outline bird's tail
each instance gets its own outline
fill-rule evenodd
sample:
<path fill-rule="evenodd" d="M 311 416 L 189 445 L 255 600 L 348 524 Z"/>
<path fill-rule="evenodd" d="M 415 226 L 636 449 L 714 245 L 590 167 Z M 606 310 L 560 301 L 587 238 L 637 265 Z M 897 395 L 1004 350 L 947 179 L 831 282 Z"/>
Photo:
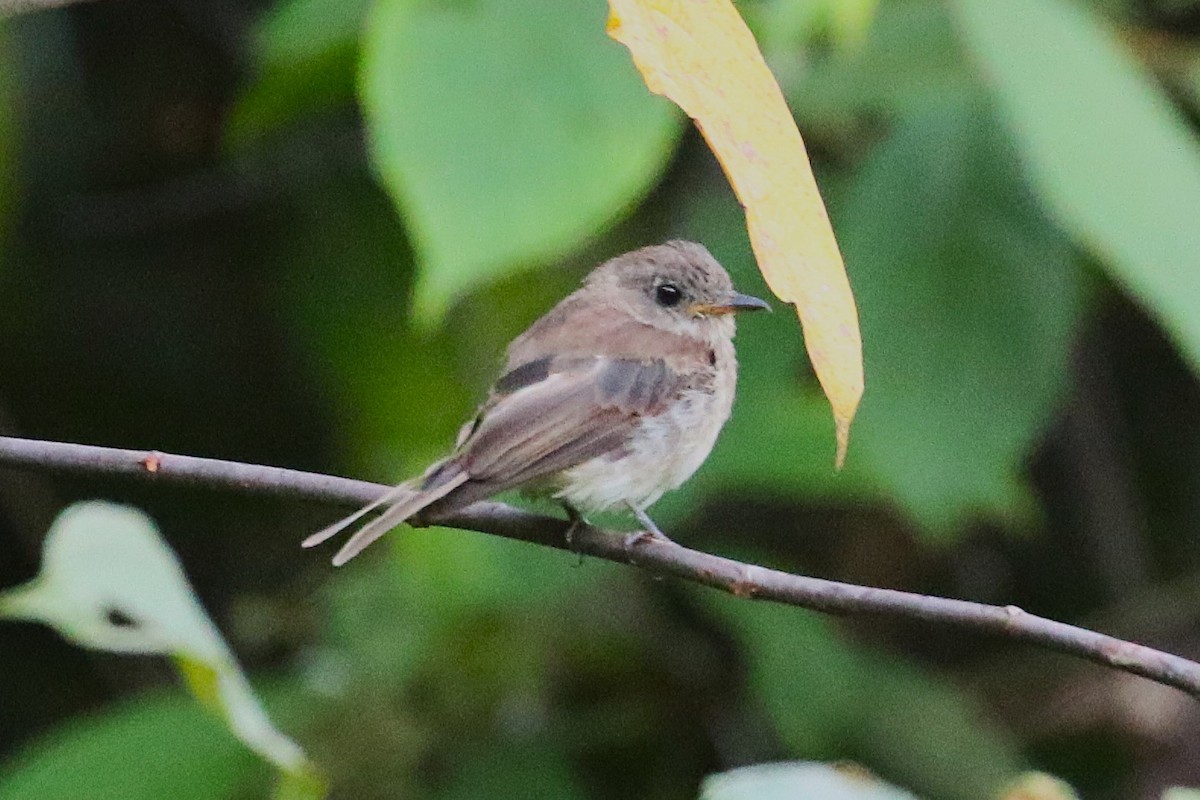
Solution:
<path fill-rule="evenodd" d="M 335 566 L 341 566 L 390 530 L 468 481 L 470 476 L 465 470 L 439 470 L 435 480 L 424 480 L 424 488 L 419 488 L 418 482 L 412 481 L 394 487 L 363 508 L 305 539 L 301 547 L 310 548 L 320 544 L 353 525 L 359 520 L 377 508 L 387 507 L 378 517 L 362 526 L 335 555 L 332 562 Z"/>

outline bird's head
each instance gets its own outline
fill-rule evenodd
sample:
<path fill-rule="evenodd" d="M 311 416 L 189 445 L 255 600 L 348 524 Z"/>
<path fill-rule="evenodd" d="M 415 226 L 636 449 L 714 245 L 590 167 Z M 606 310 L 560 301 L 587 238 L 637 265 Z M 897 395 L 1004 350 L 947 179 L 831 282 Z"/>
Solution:
<path fill-rule="evenodd" d="M 734 331 L 733 316 L 738 311 L 769 310 L 769 305 L 761 299 L 737 292 L 727 272 L 703 246 L 692 242 L 675 240 L 633 251 L 617 257 L 596 268 L 587 279 L 587 288 L 594 293 L 607 295 L 610 301 L 645 324 L 671 332 L 709 339 L 732 336 Z"/>

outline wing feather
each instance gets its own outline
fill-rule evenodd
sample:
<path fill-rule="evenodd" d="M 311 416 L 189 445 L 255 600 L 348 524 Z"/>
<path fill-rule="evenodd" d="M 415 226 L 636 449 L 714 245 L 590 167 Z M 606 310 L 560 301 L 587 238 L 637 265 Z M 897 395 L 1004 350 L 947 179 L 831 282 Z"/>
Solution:
<path fill-rule="evenodd" d="M 389 529 L 422 510 L 438 513 L 460 508 L 504 490 L 545 478 L 600 456 L 621 454 L 641 419 L 663 413 L 673 398 L 691 385 L 687 376 L 709 356 L 705 344 L 662 332 L 626 318 L 597 311 L 582 311 L 605 344 L 606 355 L 595 355 L 596 337 L 580 338 L 577 326 L 568 326 L 567 300 L 510 346 L 507 369 L 473 423 L 463 426 L 455 452 L 428 472 L 423 481 L 401 485 L 357 513 L 306 540 L 305 547 L 317 544 L 352 524 L 377 507 L 386 507 L 380 517 L 364 525 L 335 557 L 335 563 L 342 564 Z"/>
<path fill-rule="evenodd" d="M 574 358 L 560 371 L 551 363 L 545 379 L 523 387 L 508 395 L 494 398 L 454 459 L 471 476 L 471 480 L 489 484 L 493 493 L 567 469 L 595 457 L 622 449 L 642 417 L 660 414 L 669 398 L 684 388 L 684 381 L 659 359 L 644 361 L 596 357 L 587 359 Z"/>

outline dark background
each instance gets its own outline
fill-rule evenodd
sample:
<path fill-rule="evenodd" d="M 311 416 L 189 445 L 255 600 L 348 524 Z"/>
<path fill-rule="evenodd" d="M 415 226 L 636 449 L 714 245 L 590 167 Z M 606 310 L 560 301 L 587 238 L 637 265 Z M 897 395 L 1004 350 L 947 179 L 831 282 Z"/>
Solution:
<path fill-rule="evenodd" d="M 523 214 L 520 174 L 560 167 L 550 151 L 509 145 L 504 121 L 587 92 L 569 71 L 539 70 L 540 46 L 564 34 L 526 2 L 527 28 L 486 28 L 517 66 L 435 64 L 385 54 L 403 3 L 238 3 L 231 0 L 103 0 L 0 20 L 0 429 L 4 434 L 187 453 L 397 481 L 443 452 L 491 379 L 504 344 L 610 254 L 677 235 L 706 242 L 748 293 L 763 294 L 736 203 L 702 138 L 663 102 L 629 112 L 629 143 L 584 157 L 589 181 L 623 169 L 637 179 L 607 191 L 608 206 L 561 225 L 572 234 L 509 254 L 480 278 L 442 252 L 489 252 L 489 236 Z M 705 469 L 655 514 L 662 527 L 689 545 L 808 574 L 1020 607 L 1200 658 L 1200 402 L 1194 367 L 1163 332 L 1163 310 L 1129 296 L 1109 263 L 1069 237 L 1035 190 L 1029 165 L 941 2 L 887 0 L 857 23 L 822 14 L 823 3 L 743 3 L 794 108 L 838 230 L 862 313 L 869 386 L 845 472 L 833 475 L 832 424 L 790 312 L 742 320 L 738 344 L 744 369 L 735 416 Z M 403 532 L 338 573 L 297 541 L 335 517 L 336 510 L 190 490 L 0 470 L 0 586 L 34 576 L 43 534 L 67 502 L 97 496 L 139 505 L 156 519 L 218 625 L 267 693 L 269 705 L 332 777 L 336 797 L 694 797 L 701 777 L 739 765 L 781 759 L 852 760 L 926 798 L 981 798 L 1026 768 L 1056 773 L 1087 798 L 1157 798 L 1167 786 L 1200 782 L 1200 708 L 1181 692 L 1005 641 L 914 623 L 829 619 L 797 610 L 764 608 L 623 569 L 468 533 Z M 35 625 L 0 628 L 0 797 L 29 797 L 22 777 L 66 763 L 130 776 L 154 762 L 158 784 L 129 776 L 124 796 L 261 797 L 267 772 L 213 728 L 199 745 L 173 737 L 193 719 L 167 663 L 80 651 Z M 1200 107 L 1200 8 L 1191 2 L 1079 2 L 1120 34 L 1194 129 Z M 605 60 L 624 69 L 612 82 L 638 86 L 624 49 L 604 39 L 601 0 L 564 4 Z M 449 231 L 421 217 L 420 167 L 475 217 Z M 377 85 L 390 79 L 413 85 L 397 94 L 437 130 L 442 150 L 395 123 Z M 463 178 L 437 160 L 495 146 L 513 159 Z M 413 286 L 426 268 L 456 289 L 418 320 Z M 491 13 L 492 0 L 447 4 L 450 34 Z M 465 86 L 479 70 L 499 76 L 484 92 Z M 624 147 L 641 153 L 639 165 L 611 166 Z M 422 108 L 423 86 L 451 87 Z"/>

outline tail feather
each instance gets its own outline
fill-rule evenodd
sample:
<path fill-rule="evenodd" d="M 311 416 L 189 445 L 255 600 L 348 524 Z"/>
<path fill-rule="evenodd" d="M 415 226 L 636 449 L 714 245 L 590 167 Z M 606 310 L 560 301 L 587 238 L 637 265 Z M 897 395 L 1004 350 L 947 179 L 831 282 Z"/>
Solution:
<path fill-rule="evenodd" d="M 304 548 L 310 548 L 319 545 L 352 525 L 364 516 L 382 505 L 399 502 L 405 493 L 417 494 L 416 490 L 408 482 L 396 486 L 383 493 L 379 498 L 350 515 L 343 518 L 329 526 L 307 537 L 300 545 Z"/>
<path fill-rule="evenodd" d="M 415 492 L 409 497 L 396 500 L 377 518 L 368 523 L 358 530 L 333 558 L 332 562 L 334 566 L 341 566 L 354 557 L 376 540 L 395 527 L 431 504 L 441 499 L 470 479 L 470 475 L 465 471 L 461 471 L 448 477 L 439 475 L 437 485 L 431 488 Z M 361 517 L 365 510 L 354 515 L 352 522 Z M 373 507 L 378 507 L 382 501 L 377 501 Z M 339 523 L 338 531 L 346 526 Z"/>

